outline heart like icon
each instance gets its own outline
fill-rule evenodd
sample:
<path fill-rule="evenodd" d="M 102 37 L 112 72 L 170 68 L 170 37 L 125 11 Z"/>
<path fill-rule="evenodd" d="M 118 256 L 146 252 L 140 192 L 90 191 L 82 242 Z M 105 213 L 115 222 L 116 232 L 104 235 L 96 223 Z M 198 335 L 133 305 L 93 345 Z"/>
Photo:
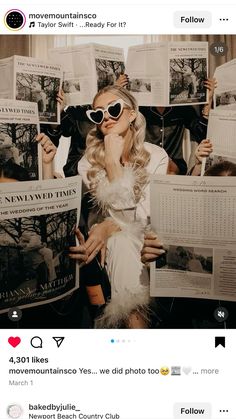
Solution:
<path fill-rule="evenodd" d="M 20 337 L 16 336 L 18 337 L 12 337 L 12 336 L 8 338 L 8 341 L 11 346 L 15 348 L 16 347 L 20 344 L 21 340 Z"/>
<path fill-rule="evenodd" d="M 185 374 L 187 375 L 191 372 L 192 368 L 190 367 L 183 367 L 182 369 Z"/>

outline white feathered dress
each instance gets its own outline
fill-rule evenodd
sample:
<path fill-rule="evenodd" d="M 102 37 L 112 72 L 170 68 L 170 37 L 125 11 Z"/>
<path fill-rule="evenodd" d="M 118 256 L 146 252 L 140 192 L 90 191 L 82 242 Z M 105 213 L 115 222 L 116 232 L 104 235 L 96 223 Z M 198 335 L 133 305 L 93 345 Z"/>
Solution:
<path fill-rule="evenodd" d="M 106 267 L 111 284 L 111 299 L 105 308 L 103 316 L 97 322 L 98 327 L 109 328 L 118 327 L 122 322 L 126 321 L 132 311 L 140 310 L 142 312 L 148 306 L 149 300 L 149 278 L 147 270 L 145 266 L 141 261 L 141 257 L 140 253 L 143 245 L 144 233 L 150 213 L 150 192 L 149 181 L 144 188 L 142 197 L 138 203 L 135 202 L 134 188 L 136 180 L 136 173 L 134 169 L 128 166 L 123 168 L 123 176 L 110 182 L 107 177 L 105 170 L 101 170 L 98 177 L 99 181 L 95 194 L 95 200 L 99 207 L 103 209 L 104 219 L 108 217 L 112 219 L 119 226 L 121 230 L 113 234 L 107 241 L 106 262 Z M 168 156 L 165 150 L 153 144 L 145 142 L 145 147 L 150 154 L 150 160 L 148 166 L 146 167 L 148 174 L 166 174 L 168 165 Z M 87 176 L 88 170 L 92 167 L 84 156 L 78 163 L 78 172 L 82 177 L 84 183 L 89 191 L 89 182 Z M 93 222 L 96 223 L 102 220 L 96 220 L 93 213 Z"/>

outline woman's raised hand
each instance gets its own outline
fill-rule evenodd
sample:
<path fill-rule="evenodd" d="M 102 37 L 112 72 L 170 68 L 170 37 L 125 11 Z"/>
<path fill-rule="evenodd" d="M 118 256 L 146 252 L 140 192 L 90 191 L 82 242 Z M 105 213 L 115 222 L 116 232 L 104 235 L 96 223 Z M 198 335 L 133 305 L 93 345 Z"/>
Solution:
<path fill-rule="evenodd" d="M 127 74 L 120 74 L 120 75 L 117 80 L 116 79 L 115 85 L 126 88 L 127 87 L 129 83 L 129 79 Z"/>
<path fill-rule="evenodd" d="M 120 161 L 124 147 L 124 141 L 123 137 L 115 133 L 110 133 L 112 134 L 109 134 L 104 137 L 105 153 L 105 162 L 111 162 L 120 163 Z"/>

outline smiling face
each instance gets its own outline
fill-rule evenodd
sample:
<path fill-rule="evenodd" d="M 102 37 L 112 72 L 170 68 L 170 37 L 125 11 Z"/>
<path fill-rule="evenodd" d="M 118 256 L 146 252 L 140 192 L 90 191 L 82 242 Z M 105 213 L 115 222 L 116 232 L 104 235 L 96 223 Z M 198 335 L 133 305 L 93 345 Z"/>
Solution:
<path fill-rule="evenodd" d="M 106 110 L 104 115 L 104 119 L 102 123 L 98 125 L 99 130 L 101 131 L 104 136 L 111 134 L 116 134 L 121 135 L 123 139 L 130 130 L 130 123 L 133 122 L 136 117 L 136 114 L 134 110 L 130 108 L 124 103 L 124 107 L 120 115 L 117 119 L 110 116 Z M 106 109 L 108 105 L 109 105 L 121 98 L 110 92 L 106 92 L 97 97 L 94 104 L 94 110 L 98 109 L 98 108 L 102 109 Z"/>

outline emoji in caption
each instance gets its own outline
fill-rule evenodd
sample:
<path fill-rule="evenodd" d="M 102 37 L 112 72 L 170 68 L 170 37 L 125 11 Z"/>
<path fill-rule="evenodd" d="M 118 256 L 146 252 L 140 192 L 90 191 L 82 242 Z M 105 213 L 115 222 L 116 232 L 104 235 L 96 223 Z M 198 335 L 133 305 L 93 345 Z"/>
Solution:
<path fill-rule="evenodd" d="M 165 367 L 161 367 L 160 372 L 161 374 L 165 376 L 169 374 L 170 370 L 168 367 L 164 366 Z"/>

